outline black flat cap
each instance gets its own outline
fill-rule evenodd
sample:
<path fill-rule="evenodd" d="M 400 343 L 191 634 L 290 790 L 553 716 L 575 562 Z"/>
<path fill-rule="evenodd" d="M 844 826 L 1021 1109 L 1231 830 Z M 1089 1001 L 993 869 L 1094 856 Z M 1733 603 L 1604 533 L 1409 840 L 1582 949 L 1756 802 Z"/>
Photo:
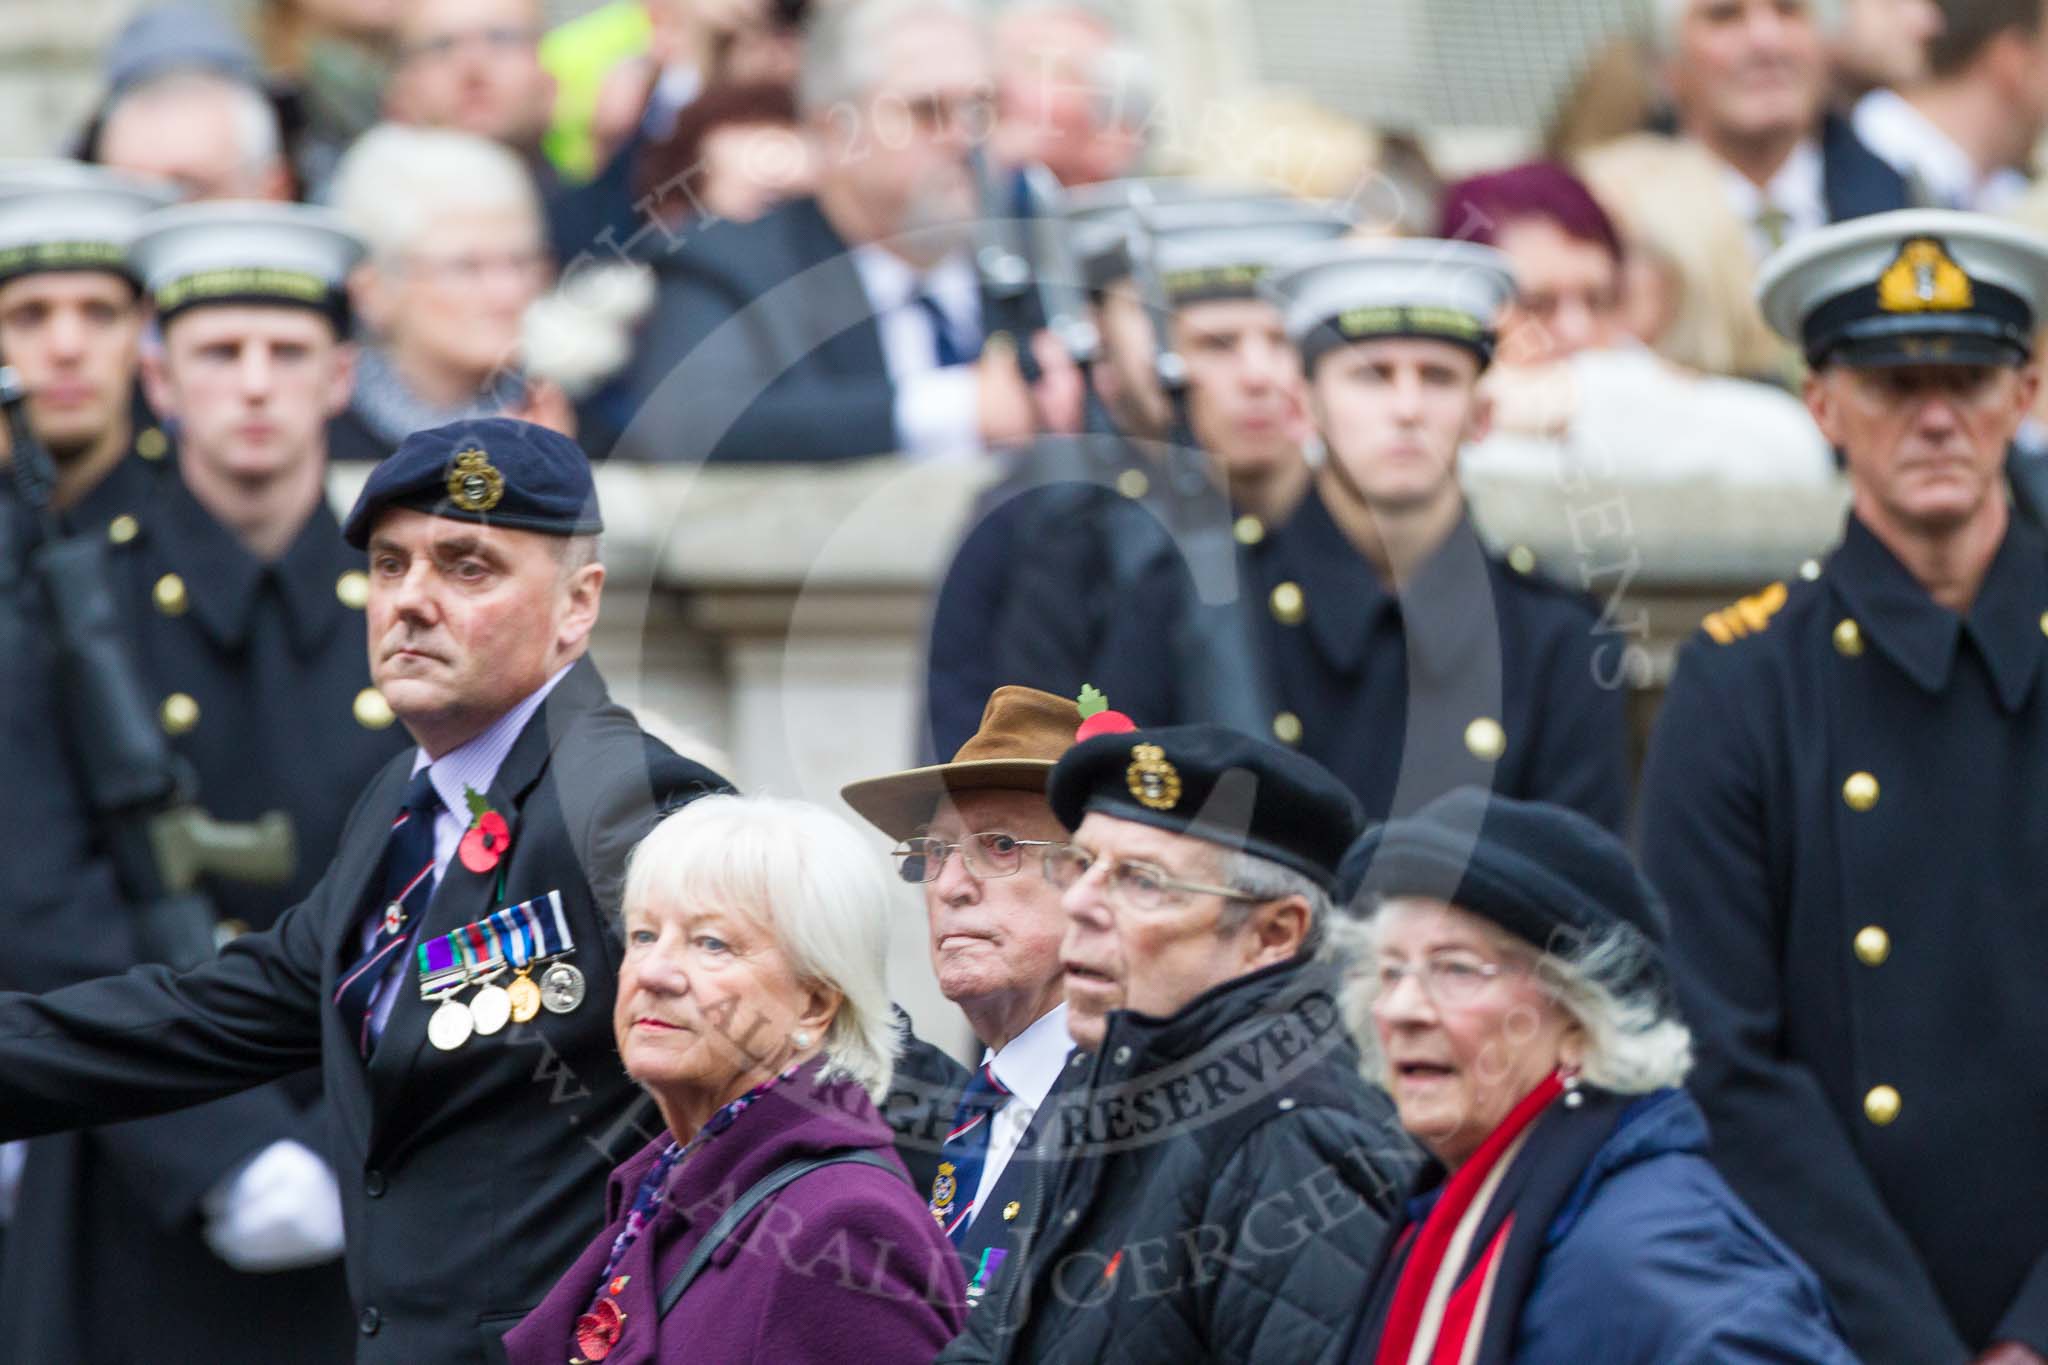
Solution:
<path fill-rule="evenodd" d="M 1339 895 L 1347 905 L 1364 893 L 1386 897 L 1415 896 L 1445 901 L 1491 922 L 1542 951 L 1563 950 L 1582 938 L 1627 925 L 1644 939 L 1646 949 L 1640 979 L 1668 992 L 1669 982 L 1664 956 L 1667 927 L 1664 907 L 1623 843 L 1605 828 L 1576 811 L 1548 803 L 1517 800 L 1471 786 L 1456 789 L 1427 804 L 1414 815 L 1377 825 L 1363 833 L 1341 860 Z"/>
<path fill-rule="evenodd" d="M 1048 781 L 1048 799 L 1058 819 L 1072 831 L 1090 810 L 1184 834 L 1272 860 L 1308 876 L 1327 889 L 1334 885 L 1339 862 L 1363 820 L 1358 802 L 1336 777 L 1312 759 L 1221 725 L 1199 724 L 1103 734 L 1071 748 L 1054 768 Z"/>
<path fill-rule="evenodd" d="M 373 470 L 343 526 L 349 544 L 366 549 L 374 518 L 387 507 L 403 507 L 446 518 L 562 536 L 596 534 L 603 530 L 589 458 L 575 441 L 551 429 L 508 417 L 470 419 L 415 432 Z"/>

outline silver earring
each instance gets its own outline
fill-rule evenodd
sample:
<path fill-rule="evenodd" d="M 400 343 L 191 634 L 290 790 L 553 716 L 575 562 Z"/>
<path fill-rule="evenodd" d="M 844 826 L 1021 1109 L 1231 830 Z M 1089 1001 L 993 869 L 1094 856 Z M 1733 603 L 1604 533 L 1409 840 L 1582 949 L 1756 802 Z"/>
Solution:
<path fill-rule="evenodd" d="M 1579 1090 L 1580 1082 L 1578 1070 L 1574 1068 L 1564 1072 L 1562 1080 L 1564 1091 L 1562 1102 L 1567 1109 L 1578 1109 L 1584 1104 L 1584 1094 Z"/>
<path fill-rule="evenodd" d="M 790 1039 L 796 1048 L 801 1049 L 809 1048 L 813 1040 L 809 1032 L 804 1030 L 795 1030 Z"/>

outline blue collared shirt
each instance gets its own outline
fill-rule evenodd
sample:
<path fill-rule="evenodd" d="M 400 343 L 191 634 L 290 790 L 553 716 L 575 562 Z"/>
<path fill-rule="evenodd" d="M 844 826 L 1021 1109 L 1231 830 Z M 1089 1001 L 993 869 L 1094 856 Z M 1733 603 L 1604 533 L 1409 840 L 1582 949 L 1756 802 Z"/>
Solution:
<path fill-rule="evenodd" d="M 434 826 L 435 859 L 434 886 L 435 891 L 472 820 L 466 800 L 466 791 L 487 792 L 514 743 L 547 697 L 574 664 L 572 660 L 475 738 L 430 761 L 423 750 L 415 749 L 411 774 L 425 768 L 442 804 Z M 372 998 L 373 1032 L 380 1036 L 408 973 L 400 969 L 408 955 L 401 954 Z M 380 921 L 373 915 L 363 925 L 362 938 L 365 951 L 379 931 Z"/>

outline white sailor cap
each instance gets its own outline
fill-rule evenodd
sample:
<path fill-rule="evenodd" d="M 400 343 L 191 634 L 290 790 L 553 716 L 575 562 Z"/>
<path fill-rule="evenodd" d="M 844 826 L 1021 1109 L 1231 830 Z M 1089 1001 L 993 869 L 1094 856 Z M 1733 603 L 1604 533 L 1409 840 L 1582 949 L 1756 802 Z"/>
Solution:
<path fill-rule="evenodd" d="M 174 187 L 78 162 L 58 159 L 0 160 L 0 281 L 39 271 L 100 270 L 135 278 L 126 255 L 135 227 L 147 214 L 177 200 Z"/>
<path fill-rule="evenodd" d="M 1801 346 L 1810 365 L 1877 366 L 1938 363 L 2016 365 L 2029 358 L 2048 279 L 2048 238 L 2019 226 L 1974 213 L 1913 208 L 1857 218 L 1807 234 L 1773 254 L 1763 265 L 1757 293 L 1765 318 L 1777 332 Z"/>
<path fill-rule="evenodd" d="M 1350 233 L 1354 221 L 1337 206 L 1267 193 L 1215 200 L 1141 206 L 1137 211 L 1140 229 L 1153 254 L 1152 263 L 1169 308 L 1214 298 L 1260 298 L 1260 282 L 1281 262 L 1315 245 L 1329 243 Z"/>
<path fill-rule="evenodd" d="M 131 260 L 163 322 L 190 307 L 209 304 L 260 303 L 308 307 L 327 315 L 343 333 L 348 327 L 346 280 L 366 252 L 363 243 L 326 210 L 295 204 L 217 201 L 163 210 L 141 223 L 130 249 Z"/>
<path fill-rule="evenodd" d="M 1282 195 L 1240 182 L 1206 180 L 1193 177 L 1132 177 L 1065 190 L 1061 207 L 1073 255 L 1080 265 L 1088 288 L 1099 290 L 1133 272 L 1133 254 L 1129 239 L 1139 230 L 1139 209 L 1260 197 L 1277 201 Z"/>
<path fill-rule="evenodd" d="M 1490 362 L 1500 310 L 1515 296 L 1514 278 L 1508 257 L 1492 247 L 1464 241 L 1428 239 L 1340 241 L 1290 257 L 1267 281 L 1266 291 L 1281 303 L 1286 330 L 1301 352 L 1307 369 L 1334 347 L 1382 337 L 1409 337 L 1448 341 L 1474 350 L 1482 364 Z"/>

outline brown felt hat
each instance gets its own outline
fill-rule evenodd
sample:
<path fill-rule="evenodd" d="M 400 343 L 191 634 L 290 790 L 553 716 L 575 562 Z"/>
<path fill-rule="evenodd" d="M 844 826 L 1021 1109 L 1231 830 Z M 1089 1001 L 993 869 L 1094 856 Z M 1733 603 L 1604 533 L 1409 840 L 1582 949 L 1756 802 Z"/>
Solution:
<path fill-rule="evenodd" d="M 850 783 L 841 789 L 842 798 L 863 817 L 894 839 L 908 838 L 929 822 L 942 795 L 973 790 L 1012 790 L 1044 795 L 1047 778 L 1058 759 L 1071 747 L 1082 719 L 1076 701 L 1028 687 L 1011 685 L 998 688 L 989 698 L 979 729 L 960 747 L 952 761 Z"/>

